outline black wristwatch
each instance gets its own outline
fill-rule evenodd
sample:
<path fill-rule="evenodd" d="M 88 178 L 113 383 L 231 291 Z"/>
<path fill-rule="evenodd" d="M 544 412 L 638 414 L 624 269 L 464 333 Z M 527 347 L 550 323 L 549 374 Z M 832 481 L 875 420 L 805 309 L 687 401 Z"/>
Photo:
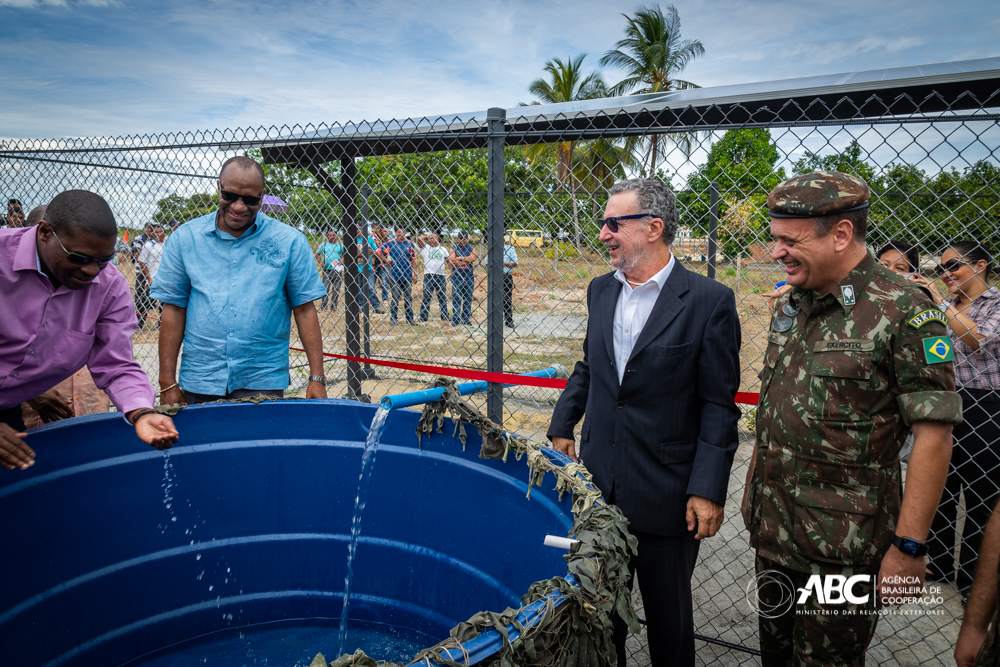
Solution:
<path fill-rule="evenodd" d="M 928 548 L 926 544 L 917 540 L 907 537 L 901 537 L 895 534 L 891 543 L 905 554 L 913 558 L 923 557 L 927 552 Z"/>

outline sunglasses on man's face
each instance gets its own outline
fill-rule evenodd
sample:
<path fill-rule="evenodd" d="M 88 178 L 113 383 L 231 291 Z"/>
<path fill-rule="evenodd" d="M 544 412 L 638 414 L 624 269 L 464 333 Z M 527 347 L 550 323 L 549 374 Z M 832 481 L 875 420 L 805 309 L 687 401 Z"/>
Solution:
<path fill-rule="evenodd" d="M 95 263 L 102 267 L 113 261 L 114 255 L 102 258 L 96 258 L 80 253 L 69 251 L 61 242 L 54 230 L 50 229 L 51 233 L 67 256 L 67 259 L 72 263 L 83 266 L 91 263 Z"/>
<path fill-rule="evenodd" d="M 969 266 L 969 263 L 956 258 L 954 258 L 943 264 L 938 264 L 935 268 L 935 270 L 938 275 L 942 275 L 945 273 L 951 273 L 956 271 L 963 266 Z"/>
<path fill-rule="evenodd" d="M 241 195 L 224 190 L 220 188 L 220 195 L 223 200 L 230 203 L 236 202 L 238 199 L 242 199 L 245 205 L 249 207 L 255 207 L 261 202 L 262 196 L 253 196 Z"/>
<path fill-rule="evenodd" d="M 620 221 L 636 219 L 640 219 L 652 215 L 648 213 L 643 213 L 637 214 L 596 219 L 599 227 L 600 228 L 607 226 L 612 233 L 617 233 L 620 225 Z"/>

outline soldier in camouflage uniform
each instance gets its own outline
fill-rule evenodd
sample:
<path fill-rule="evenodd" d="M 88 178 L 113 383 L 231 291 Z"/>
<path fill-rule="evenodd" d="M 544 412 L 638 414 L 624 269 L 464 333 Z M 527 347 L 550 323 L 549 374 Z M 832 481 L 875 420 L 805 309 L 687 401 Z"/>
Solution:
<path fill-rule="evenodd" d="M 749 471 L 743 514 L 756 552 L 760 638 L 763 665 L 862 665 L 878 618 L 879 594 L 872 587 L 878 574 L 883 596 L 918 592 L 924 577 L 925 540 L 944 484 L 950 458 L 952 425 L 961 421 L 961 401 L 955 390 L 951 348 L 943 317 L 922 288 L 883 268 L 865 248 L 869 188 L 861 179 L 837 172 L 818 172 L 794 178 L 778 186 L 768 197 L 774 246 L 772 257 L 784 264 L 791 289 L 777 300 L 771 321 L 757 413 L 756 452 Z M 825 600 L 807 584 L 811 575 L 866 576 L 848 591 L 857 598 Z M 911 427 L 916 440 L 908 471 L 905 499 L 901 498 L 899 451 Z"/>
<path fill-rule="evenodd" d="M 1000 667 L 1000 562 L 1000 513 L 994 509 L 983 538 L 975 580 L 971 589 L 954 655 L 957 667 Z"/>

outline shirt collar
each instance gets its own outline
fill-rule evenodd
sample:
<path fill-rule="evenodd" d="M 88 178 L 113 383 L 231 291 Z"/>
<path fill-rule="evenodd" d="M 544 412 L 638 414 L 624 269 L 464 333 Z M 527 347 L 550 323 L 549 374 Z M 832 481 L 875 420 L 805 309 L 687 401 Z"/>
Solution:
<path fill-rule="evenodd" d="M 801 307 L 806 310 L 807 314 L 830 307 L 836 302 L 845 312 L 849 313 L 869 284 L 873 276 L 877 261 L 869 251 L 865 256 L 840 282 L 831 292 L 823 296 L 819 296 L 812 290 L 804 290 L 798 287 L 793 288 L 790 298 L 794 306 Z M 852 287 L 854 292 L 854 301 L 849 304 L 844 301 L 843 288 L 848 286 Z"/>
<path fill-rule="evenodd" d="M 211 225 L 206 231 L 207 234 L 214 235 L 223 240 L 228 240 L 237 241 L 254 235 L 260 228 L 264 226 L 264 223 L 267 218 L 258 211 L 255 217 L 254 223 L 247 229 L 247 231 L 238 238 L 230 234 L 219 229 L 217 219 L 219 211 L 217 210 L 213 216 Z"/>
<path fill-rule="evenodd" d="M 990 286 L 985 292 L 975 299 L 975 301 L 990 301 L 1000 299 L 1000 291 L 994 286 Z M 948 301 L 952 302 L 956 299 L 950 298 L 949 297 Z"/>
<path fill-rule="evenodd" d="M 614 275 L 616 279 L 629 289 L 635 289 L 647 285 L 651 282 L 655 282 L 659 290 L 661 290 L 669 276 L 675 263 L 673 255 L 671 254 L 668 263 L 660 270 L 644 283 L 633 288 L 629 283 L 625 275 L 620 269 L 616 271 Z"/>
<path fill-rule="evenodd" d="M 13 266 L 14 270 L 18 271 L 25 270 L 36 270 L 42 274 L 41 261 L 38 254 L 36 242 L 37 232 L 37 225 L 25 231 L 21 236 L 15 254 Z"/>

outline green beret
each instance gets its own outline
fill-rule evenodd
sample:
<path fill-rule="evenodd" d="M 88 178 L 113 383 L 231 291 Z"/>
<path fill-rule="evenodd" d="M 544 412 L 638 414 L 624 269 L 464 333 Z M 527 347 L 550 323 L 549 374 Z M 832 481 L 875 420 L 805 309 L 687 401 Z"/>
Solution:
<path fill-rule="evenodd" d="M 856 176 L 836 171 L 819 171 L 794 177 L 782 183 L 769 193 L 767 203 L 772 218 L 813 218 L 862 209 L 869 207 L 870 190 L 867 184 Z"/>

